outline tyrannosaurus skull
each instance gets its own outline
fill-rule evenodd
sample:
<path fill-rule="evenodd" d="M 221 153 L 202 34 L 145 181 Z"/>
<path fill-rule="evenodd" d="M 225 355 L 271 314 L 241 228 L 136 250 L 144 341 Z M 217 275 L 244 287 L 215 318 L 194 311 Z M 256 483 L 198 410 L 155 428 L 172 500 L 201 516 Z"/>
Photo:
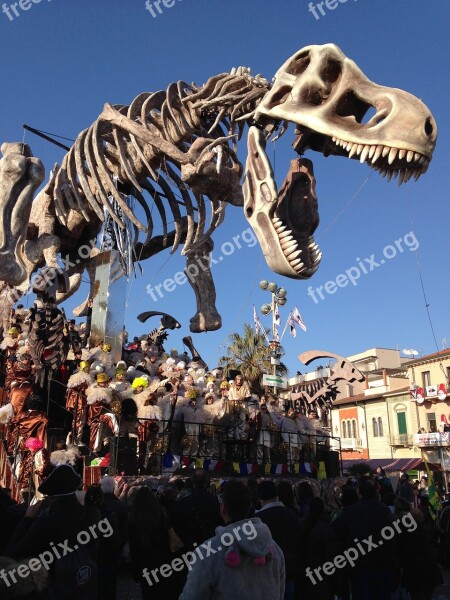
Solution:
<path fill-rule="evenodd" d="M 293 192 L 289 200 L 297 205 L 289 211 L 297 214 L 293 227 L 284 219 L 273 176 L 265 150 L 265 138 L 280 121 L 291 122 L 297 125 L 294 148 L 301 156 L 308 148 L 326 155 L 338 155 L 357 159 L 390 178 L 399 176 L 399 184 L 413 176 L 417 180 L 428 168 L 437 139 L 437 126 L 428 108 L 417 98 L 402 90 L 380 86 L 370 81 L 354 63 L 335 45 L 327 44 L 322 46 L 307 46 L 289 58 L 276 74 L 273 87 L 262 100 L 255 113 L 255 127 L 250 128 L 247 167 L 247 180 L 244 191 L 246 216 L 253 225 L 270 267 L 280 274 L 294 278 L 308 278 L 317 270 L 320 253 L 311 236 L 318 222 L 308 214 L 306 226 L 298 227 L 299 219 L 298 213 L 303 204 L 310 212 L 311 202 L 305 202 Z M 290 237 L 290 255 L 286 255 L 286 237 Z M 374 115 L 364 119 L 371 108 Z M 268 219 L 259 217 L 259 213 L 268 215 Z"/>

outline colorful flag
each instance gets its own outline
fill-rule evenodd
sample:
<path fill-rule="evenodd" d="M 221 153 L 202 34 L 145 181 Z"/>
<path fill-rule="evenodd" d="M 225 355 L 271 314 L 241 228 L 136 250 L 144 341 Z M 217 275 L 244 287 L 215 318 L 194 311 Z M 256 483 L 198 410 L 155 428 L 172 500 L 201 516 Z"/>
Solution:
<path fill-rule="evenodd" d="M 294 307 L 294 308 L 291 314 L 294 321 L 306 332 L 307 329 L 305 324 L 304 323 L 300 314 L 297 307 Z"/>

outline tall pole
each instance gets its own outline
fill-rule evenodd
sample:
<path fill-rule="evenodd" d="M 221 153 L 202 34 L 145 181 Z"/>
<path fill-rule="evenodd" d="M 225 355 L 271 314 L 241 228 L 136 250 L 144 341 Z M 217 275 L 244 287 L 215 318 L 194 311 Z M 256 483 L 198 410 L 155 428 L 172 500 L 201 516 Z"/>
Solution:
<path fill-rule="evenodd" d="M 272 291 L 272 339 L 275 343 L 276 339 L 276 305 L 277 307 L 276 300 L 276 294 Z M 276 370 L 276 359 L 272 359 L 273 364 L 272 373 L 275 377 L 277 373 Z M 277 387 L 275 383 L 274 386 L 273 392 L 276 397 L 277 391 Z"/>
<path fill-rule="evenodd" d="M 271 291 L 271 304 L 264 304 L 260 311 L 265 315 L 272 313 L 272 339 L 269 343 L 271 363 L 272 367 L 271 371 L 274 378 L 273 393 L 277 395 L 276 375 L 277 377 L 277 367 L 280 363 L 279 360 L 282 355 L 281 348 L 278 340 L 277 323 L 277 316 L 278 306 L 282 306 L 287 303 L 286 294 L 286 289 L 277 287 L 276 283 L 264 280 L 260 282 L 260 289 Z"/>

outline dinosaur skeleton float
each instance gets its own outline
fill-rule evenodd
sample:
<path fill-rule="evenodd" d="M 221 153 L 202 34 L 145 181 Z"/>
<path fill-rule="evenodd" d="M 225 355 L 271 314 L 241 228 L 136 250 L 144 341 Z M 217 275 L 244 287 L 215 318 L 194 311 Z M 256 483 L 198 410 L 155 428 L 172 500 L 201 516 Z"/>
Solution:
<path fill-rule="evenodd" d="M 322 253 L 312 237 L 319 221 L 312 162 L 301 157 L 294 160 L 279 193 L 265 148 L 268 138 L 282 136 L 290 122 L 296 125 L 295 151 L 301 156 L 309 149 L 328 155 L 357 159 L 389 178 L 399 177 L 399 183 L 420 177 L 428 169 L 438 132 L 431 113 L 421 101 L 404 91 L 374 84 L 333 44 L 305 47 L 294 55 L 277 71 L 273 84 L 243 67 L 210 78 L 202 87 L 181 81 L 171 84 L 166 91 L 139 94 L 129 106 L 106 104 L 100 117 L 78 137 L 59 168 L 56 164 L 49 181 L 33 202 L 33 194 L 45 177 L 42 165 L 23 144 L 3 144 L 0 165 L 0 279 L 4 282 L 0 300 L 8 301 L 12 287 L 24 291 L 34 270 L 45 265 L 57 268 L 59 255 L 64 258 L 69 277 L 68 289 L 56 297 L 59 303 L 77 290 L 85 267 L 94 278 L 89 259 L 79 261 L 78 249 L 97 236 L 107 216 L 119 230 L 124 228 L 124 218 L 132 225 L 134 261 L 146 259 L 171 245 L 174 253 L 181 243 L 188 263 L 203 260 L 207 266 L 190 282 L 194 289 L 198 309 L 190 324 L 193 332 L 219 329 L 222 321 L 215 307 L 215 290 L 209 267 L 213 231 L 222 223 L 226 205 L 241 206 L 258 239 L 270 269 L 293 279 L 308 279 L 318 268 Z M 247 165 L 243 192 L 240 182 L 244 170 L 237 157 L 237 144 L 247 124 L 249 128 Z M 162 223 L 162 235 L 154 235 L 156 211 Z M 362 120 L 372 106 L 376 113 L 367 123 Z M 169 219 L 174 221 L 174 230 L 169 232 Z M 83 314 L 84 304 L 74 314 Z M 139 242 L 139 231 L 147 236 Z"/>

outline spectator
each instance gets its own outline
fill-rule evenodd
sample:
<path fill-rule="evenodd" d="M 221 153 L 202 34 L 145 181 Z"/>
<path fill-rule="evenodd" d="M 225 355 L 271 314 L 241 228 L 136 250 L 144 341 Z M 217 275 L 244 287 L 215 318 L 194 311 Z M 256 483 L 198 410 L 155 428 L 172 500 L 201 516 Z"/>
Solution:
<path fill-rule="evenodd" d="M 256 512 L 255 516 L 259 517 L 268 527 L 274 540 L 281 547 L 285 561 L 286 584 L 285 591 L 284 600 L 291 600 L 293 596 L 295 584 L 295 578 L 298 571 L 298 565 L 301 559 L 301 543 L 302 541 L 299 521 L 296 515 L 279 501 L 277 488 L 272 481 L 265 480 L 260 483 L 258 487 L 258 492 L 262 508 Z"/>
<path fill-rule="evenodd" d="M 396 554 L 395 544 L 394 540 L 384 540 L 383 545 L 372 549 L 364 555 L 359 555 L 355 564 L 349 571 L 352 596 L 352 600 L 383 600 L 389 597 L 396 587 L 399 574 L 398 562 Z M 340 532 L 340 540 L 343 551 L 355 547 L 355 539 L 362 540 L 377 540 L 381 538 L 381 531 L 384 527 L 392 525 L 393 517 L 388 507 L 380 503 L 377 490 L 376 482 L 368 477 L 361 477 L 358 487 L 359 502 L 348 507 L 342 518 Z"/>
<path fill-rule="evenodd" d="M 130 519 L 129 533 L 131 560 L 134 577 L 141 585 L 143 600 L 177 600 L 180 591 L 176 589 L 176 580 L 170 577 L 161 577 L 156 580 L 149 580 L 149 575 L 152 570 L 158 569 L 163 565 L 172 561 L 169 536 L 170 523 L 164 510 L 151 490 L 147 487 L 141 487 L 134 497 Z"/>
<path fill-rule="evenodd" d="M 216 534 L 207 544 L 213 550 L 201 561 L 197 561 L 190 572 L 180 600 L 211 600 L 215 599 L 228 600 L 283 600 L 285 583 L 284 561 L 282 551 L 274 541 L 267 526 L 258 518 L 249 518 L 252 502 L 251 494 L 245 484 L 235 480 L 227 483 L 224 488 L 220 512 L 226 526 L 217 528 Z M 233 542 L 224 548 L 223 544 L 225 539 Z"/>
<path fill-rule="evenodd" d="M 334 530 L 324 517 L 324 504 L 321 498 L 315 497 L 310 500 L 308 514 L 300 520 L 300 526 L 303 545 L 307 548 L 307 553 L 304 557 L 302 570 L 303 580 L 301 584 L 301 598 L 305 597 L 309 600 L 332 600 L 338 587 L 336 576 L 324 576 L 316 579 L 306 578 L 304 574 L 313 572 L 329 561 L 333 561 L 335 556 L 339 553 L 339 544 L 337 536 Z"/>
<path fill-rule="evenodd" d="M 400 478 L 396 493 L 397 497 L 405 500 L 411 504 L 413 503 L 414 497 L 413 487 L 409 479 L 409 475 L 407 473 L 403 473 Z"/>
<path fill-rule="evenodd" d="M 301 481 L 298 485 L 297 490 L 297 494 L 299 509 L 299 517 L 306 516 L 309 510 L 309 501 L 314 497 L 314 493 L 312 488 L 310 484 L 306 481 Z"/>
<path fill-rule="evenodd" d="M 100 484 L 103 494 L 104 502 L 107 512 L 117 515 L 119 530 L 120 547 L 121 549 L 126 542 L 128 537 L 127 533 L 128 521 L 128 513 L 126 507 L 118 499 L 115 495 L 114 492 L 116 484 L 113 477 L 105 476 L 100 480 Z"/>
<path fill-rule="evenodd" d="M 202 469 L 196 469 L 192 477 L 193 483 L 193 489 L 192 493 L 179 501 L 180 519 L 180 531 L 177 531 L 181 538 L 186 548 L 189 550 L 193 548 L 194 543 L 198 545 L 214 535 L 215 529 L 221 522 L 219 508 L 219 504 L 216 496 L 211 495 L 208 491 L 210 483 L 210 477 L 208 473 Z"/>
<path fill-rule="evenodd" d="M 85 506 L 94 506 L 101 512 L 102 520 L 106 519 L 110 526 L 112 532 L 111 536 L 100 538 L 97 563 L 98 569 L 98 600 L 116 600 L 117 594 L 117 574 L 120 545 L 120 539 L 119 524 L 117 515 L 109 510 L 104 500 L 104 496 L 101 487 L 97 485 L 92 485 L 87 489 L 84 501 Z"/>

